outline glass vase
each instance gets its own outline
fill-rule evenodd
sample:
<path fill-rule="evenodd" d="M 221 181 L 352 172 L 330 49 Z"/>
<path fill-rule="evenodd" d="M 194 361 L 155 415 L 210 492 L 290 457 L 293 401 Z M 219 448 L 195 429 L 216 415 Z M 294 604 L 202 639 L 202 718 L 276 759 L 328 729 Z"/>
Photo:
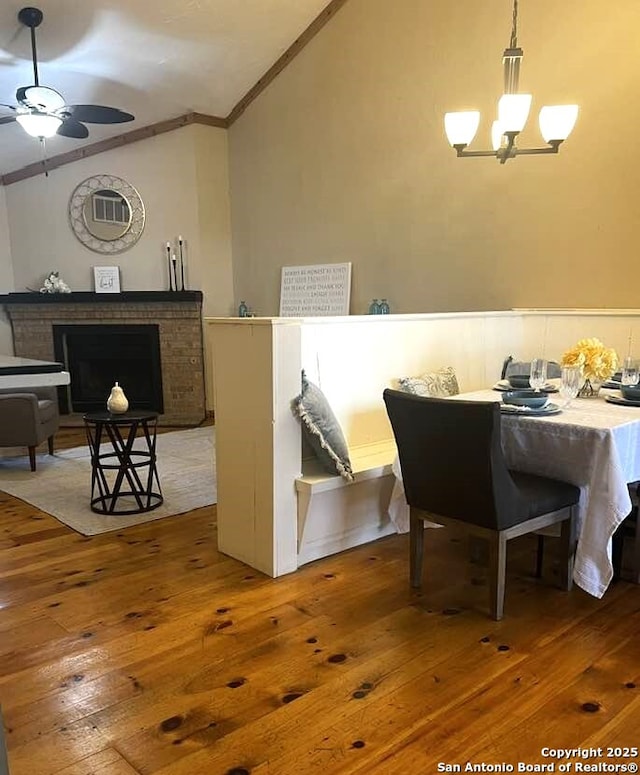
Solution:
<path fill-rule="evenodd" d="M 594 377 L 585 377 L 584 381 L 578 392 L 578 398 L 598 398 L 603 382 L 604 381 Z"/>

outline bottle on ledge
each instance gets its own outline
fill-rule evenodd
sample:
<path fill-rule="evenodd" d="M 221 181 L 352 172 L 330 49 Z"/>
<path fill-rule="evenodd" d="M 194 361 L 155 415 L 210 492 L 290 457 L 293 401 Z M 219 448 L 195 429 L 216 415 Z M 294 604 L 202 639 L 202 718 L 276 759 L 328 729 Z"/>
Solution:
<path fill-rule="evenodd" d="M 390 308 L 388 303 L 386 299 L 382 299 L 380 303 L 380 314 L 389 314 L 390 312 Z"/>
<path fill-rule="evenodd" d="M 380 314 L 381 310 L 380 309 L 380 304 L 378 300 L 377 299 L 373 299 L 369 307 L 368 313 L 371 314 Z"/>
<path fill-rule="evenodd" d="M 238 316 L 241 317 L 248 317 L 248 308 L 245 302 L 246 301 L 241 300 L 241 301 L 238 308 Z"/>

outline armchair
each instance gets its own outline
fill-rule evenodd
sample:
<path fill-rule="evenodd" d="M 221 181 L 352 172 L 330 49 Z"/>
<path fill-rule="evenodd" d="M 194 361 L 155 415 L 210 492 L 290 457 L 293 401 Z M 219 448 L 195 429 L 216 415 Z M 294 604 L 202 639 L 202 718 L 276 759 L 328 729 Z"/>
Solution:
<path fill-rule="evenodd" d="M 35 387 L 16 390 L 0 390 L 0 447 L 27 447 L 29 456 L 31 471 L 36 471 L 36 447 L 46 439 L 48 443 L 48 454 L 54 453 L 53 437 L 59 427 L 59 414 L 56 387 Z"/>

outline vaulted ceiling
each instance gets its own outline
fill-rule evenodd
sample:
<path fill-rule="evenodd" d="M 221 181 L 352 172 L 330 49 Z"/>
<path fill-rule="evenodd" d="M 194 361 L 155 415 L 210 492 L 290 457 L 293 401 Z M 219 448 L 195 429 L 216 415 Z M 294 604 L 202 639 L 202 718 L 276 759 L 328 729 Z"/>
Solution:
<path fill-rule="evenodd" d="M 89 138 L 82 140 L 56 136 L 46 140 L 46 156 L 54 156 L 109 137 L 193 112 L 224 118 L 329 4 L 327 0 L 90 0 L 39 0 L 38 5 L 45 17 L 36 31 L 39 82 L 60 92 L 68 104 L 96 104 L 113 106 L 136 116 L 131 123 L 106 125 L 88 124 Z M 18 13 L 25 5 L 24 0 L 2 0 L 0 7 L 0 103 L 16 106 L 16 89 L 34 84 L 30 30 L 19 22 Z M 43 152 L 40 141 L 27 135 L 15 121 L 0 124 L 0 175 L 42 160 Z M 10 107 L 0 107 L 0 118 L 15 115 Z"/>

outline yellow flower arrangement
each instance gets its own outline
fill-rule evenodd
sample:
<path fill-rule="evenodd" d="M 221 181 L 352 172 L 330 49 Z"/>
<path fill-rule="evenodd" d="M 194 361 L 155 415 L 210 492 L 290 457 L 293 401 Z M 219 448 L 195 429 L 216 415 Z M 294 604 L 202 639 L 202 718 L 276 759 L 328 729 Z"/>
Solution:
<path fill-rule="evenodd" d="M 575 346 L 564 353 L 561 361 L 563 366 L 573 366 L 580 367 L 583 376 L 588 380 L 596 380 L 602 382 L 610 378 L 615 372 L 618 365 L 618 355 L 612 348 L 608 348 L 597 338 L 580 339 Z"/>

